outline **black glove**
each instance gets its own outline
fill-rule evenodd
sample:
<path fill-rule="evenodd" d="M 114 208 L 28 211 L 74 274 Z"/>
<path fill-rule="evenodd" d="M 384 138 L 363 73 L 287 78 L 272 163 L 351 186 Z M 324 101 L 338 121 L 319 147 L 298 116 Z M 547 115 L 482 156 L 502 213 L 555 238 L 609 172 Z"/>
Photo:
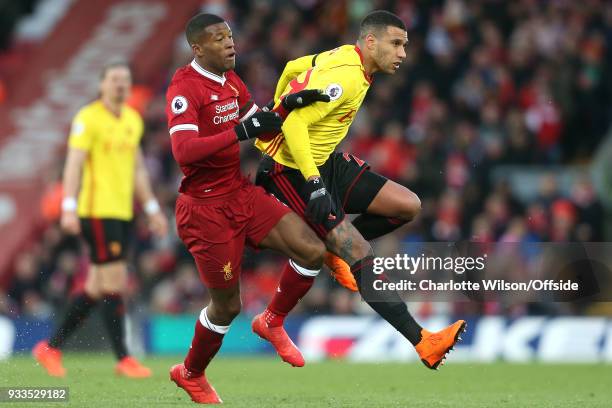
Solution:
<path fill-rule="evenodd" d="M 310 180 L 308 180 L 305 186 L 306 194 L 309 198 L 309 199 L 305 213 L 306 217 L 314 224 L 321 224 L 327 219 L 331 212 L 332 208 L 332 203 L 330 194 L 328 193 L 322 180 L 319 176 Z"/>
<path fill-rule="evenodd" d="M 263 108 L 262 106 L 262 111 L 267 112 L 269 112 L 273 110 L 275 104 L 274 100 L 272 100 L 269 102 Z"/>
<path fill-rule="evenodd" d="M 303 90 L 293 94 L 288 95 L 283 98 L 281 103 L 286 110 L 291 110 L 309 105 L 315 102 L 329 102 L 330 100 L 329 95 L 326 95 L 323 90 L 315 89 L 310 89 L 306 90 Z"/>
<path fill-rule="evenodd" d="M 263 112 L 261 111 L 256 113 L 241 123 L 234 127 L 235 132 L 239 141 L 242 141 L 258 137 L 260 135 L 265 133 L 280 132 L 282 124 L 282 119 L 278 114 L 271 112 Z"/>

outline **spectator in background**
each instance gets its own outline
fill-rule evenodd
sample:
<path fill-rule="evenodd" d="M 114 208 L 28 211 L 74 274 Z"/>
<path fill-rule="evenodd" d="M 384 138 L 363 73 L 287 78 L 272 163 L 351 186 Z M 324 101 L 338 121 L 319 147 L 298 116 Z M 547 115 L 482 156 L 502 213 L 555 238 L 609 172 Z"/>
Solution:
<path fill-rule="evenodd" d="M 593 184 L 588 177 L 582 176 L 572 185 L 571 198 L 573 203 L 576 207 L 578 214 L 578 224 L 576 228 L 576 239 L 585 242 L 599 242 L 604 241 L 604 233 L 602 220 L 604 219 L 604 209 L 596 194 Z"/>
<path fill-rule="evenodd" d="M 15 274 L 9 294 L 18 304 L 24 304 L 24 306 L 29 307 L 26 302 L 26 298 L 28 294 L 36 293 L 40 291 L 41 281 L 39 278 L 40 261 L 36 254 L 36 249 L 20 254 L 15 263 Z"/>
<path fill-rule="evenodd" d="M 4 82 L 0 79 L 0 106 L 4 104 L 7 98 L 7 90 Z"/>
<path fill-rule="evenodd" d="M 10 1 L 4 1 L 0 2 L 0 51 L 1 51 L 9 47 L 13 30 L 16 24 L 21 17 L 32 12 L 37 0 L 23 0 L 18 2 Z"/>

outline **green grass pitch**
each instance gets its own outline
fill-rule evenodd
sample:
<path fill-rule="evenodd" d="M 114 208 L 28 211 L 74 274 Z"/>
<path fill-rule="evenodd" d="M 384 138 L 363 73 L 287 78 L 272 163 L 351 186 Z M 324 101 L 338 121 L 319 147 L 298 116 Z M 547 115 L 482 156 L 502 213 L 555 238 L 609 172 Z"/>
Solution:
<path fill-rule="evenodd" d="M 492 407 L 496 408 L 533 407 L 612 407 L 612 365 L 478 364 L 452 363 L 452 355 L 450 361 L 439 371 L 432 371 L 419 364 L 360 364 L 335 361 L 308 364 L 302 368 L 293 368 L 274 358 L 217 358 L 209 367 L 208 376 L 228 407 L 455 407 Z M 90 407 L 168 407 L 193 405 L 186 394 L 168 380 L 168 368 L 181 357 L 152 357 L 143 361 L 154 370 L 154 378 L 142 380 L 130 380 L 118 378 L 113 374 L 114 360 L 109 354 L 67 354 L 64 361 L 69 373 L 65 379 L 49 378 L 29 356 L 19 356 L 0 362 L 0 387 L 69 386 L 69 403 L 0 403 L 0 407 L 69 406 Z"/>

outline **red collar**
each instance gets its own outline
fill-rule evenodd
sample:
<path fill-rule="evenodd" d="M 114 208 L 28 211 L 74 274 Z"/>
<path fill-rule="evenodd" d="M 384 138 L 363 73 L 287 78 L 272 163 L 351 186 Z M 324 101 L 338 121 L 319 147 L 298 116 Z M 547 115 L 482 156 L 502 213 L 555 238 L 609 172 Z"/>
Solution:
<path fill-rule="evenodd" d="M 358 54 L 362 66 L 364 65 L 363 60 L 363 56 L 361 51 L 358 45 L 355 45 L 354 50 L 355 48 L 355 52 Z M 366 80 L 371 84 L 372 82 L 372 77 L 366 74 L 365 70 L 363 70 L 363 73 Z"/>

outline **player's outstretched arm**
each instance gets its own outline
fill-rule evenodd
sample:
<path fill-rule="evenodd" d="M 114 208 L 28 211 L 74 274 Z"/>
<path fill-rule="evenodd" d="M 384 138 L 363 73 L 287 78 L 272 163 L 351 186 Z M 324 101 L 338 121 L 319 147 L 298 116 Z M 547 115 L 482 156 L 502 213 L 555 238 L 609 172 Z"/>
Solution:
<path fill-rule="evenodd" d="M 270 112 L 257 112 L 231 129 L 211 136 L 200 138 L 198 130 L 193 128 L 183 129 L 178 125 L 170 129 L 172 150 L 175 160 L 181 165 L 188 165 L 205 159 L 238 141 L 242 141 L 255 138 L 262 134 L 270 132 L 279 132 L 282 124 L 282 119 L 276 113 Z"/>
<path fill-rule="evenodd" d="M 281 102 L 275 106 L 274 100 L 270 101 L 267 105 L 262 108 L 263 111 L 270 111 L 278 113 L 284 120 L 293 109 L 302 108 L 310 105 L 316 102 L 330 102 L 330 97 L 321 89 L 307 89 L 281 97 Z"/>
<path fill-rule="evenodd" d="M 307 89 L 295 93 L 291 93 L 287 95 L 282 98 L 281 104 L 286 110 L 291 111 L 294 109 L 301 108 L 308 106 L 316 102 L 324 102 L 326 103 L 330 102 L 330 96 L 326 94 L 324 90 L 320 89 Z"/>
<path fill-rule="evenodd" d="M 281 102 L 274 108 L 274 101 L 272 101 L 262 109 L 264 112 L 271 111 L 277 113 L 284 121 L 292 110 L 305 107 L 317 102 L 324 102 L 326 103 L 330 101 L 330 97 L 325 94 L 323 90 L 315 89 L 306 89 L 293 94 L 289 94 L 281 98 Z M 278 135 L 278 132 L 271 132 L 269 133 L 265 133 L 258 136 L 259 139 L 266 142 L 271 140 Z"/>

